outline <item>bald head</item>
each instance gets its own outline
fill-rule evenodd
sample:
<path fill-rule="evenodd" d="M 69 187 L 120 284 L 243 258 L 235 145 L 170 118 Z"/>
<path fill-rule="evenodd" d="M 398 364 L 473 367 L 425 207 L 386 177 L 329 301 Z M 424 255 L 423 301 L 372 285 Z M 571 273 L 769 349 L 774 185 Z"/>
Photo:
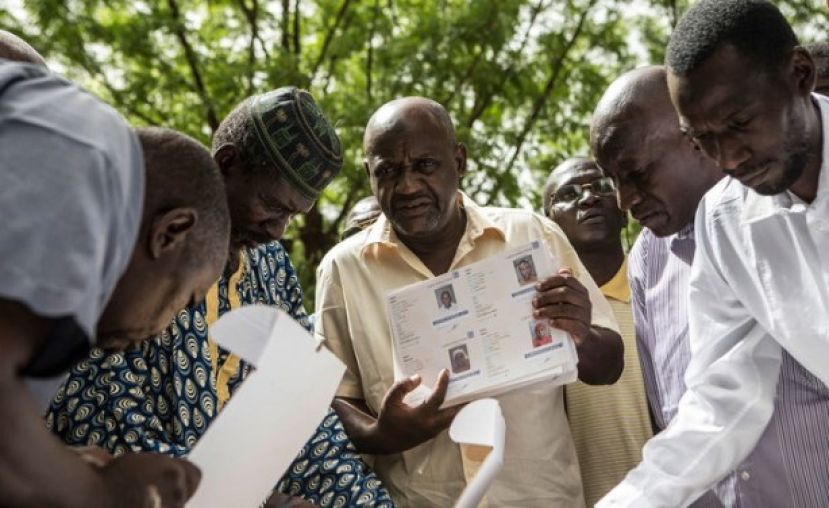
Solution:
<path fill-rule="evenodd" d="M 673 234 L 689 224 L 704 193 L 721 178 L 721 174 L 712 161 L 708 160 L 681 131 L 678 117 L 670 100 L 665 68 L 653 65 L 628 72 L 612 83 L 599 102 L 591 124 L 591 146 L 600 168 L 616 182 L 619 207 L 630 212 L 642 225 L 658 236 Z"/>
<path fill-rule="evenodd" d="M 379 108 L 370 118 L 365 131 L 363 143 L 364 152 L 367 156 L 373 154 L 378 140 L 389 135 L 396 136 L 403 132 L 414 123 L 428 122 L 434 125 L 452 147 L 457 143 L 453 124 L 447 112 L 443 106 L 435 101 L 424 97 L 405 97 L 388 102 Z"/>
<path fill-rule="evenodd" d="M 451 120 L 444 107 L 432 100 L 420 97 L 408 97 L 387 102 L 370 117 L 364 136 L 364 165 L 373 193 L 398 236 L 405 242 L 432 242 L 463 224 L 464 216 L 459 207 L 457 193 L 466 165 L 466 148 L 457 142 Z"/>
<path fill-rule="evenodd" d="M 0 58 L 13 61 L 32 64 L 46 67 L 46 63 L 43 58 L 37 51 L 21 38 L 5 30 L 0 30 Z"/>
<path fill-rule="evenodd" d="M 675 119 L 676 115 L 666 85 L 667 75 L 664 66 L 646 66 L 627 72 L 612 83 L 601 98 L 594 113 L 590 128 L 591 148 L 598 158 L 602 158 L 600 154 L 616 151 L 628 143 L 631 137 L 640 136 L 642 128 L 657 119 Z"/>

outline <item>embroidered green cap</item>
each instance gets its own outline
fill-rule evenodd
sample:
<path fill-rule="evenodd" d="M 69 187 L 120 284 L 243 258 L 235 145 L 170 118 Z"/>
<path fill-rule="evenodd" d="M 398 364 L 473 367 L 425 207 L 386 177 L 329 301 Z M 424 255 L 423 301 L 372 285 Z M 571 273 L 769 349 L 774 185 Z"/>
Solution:
<path fill-rule="evenodd" d="M 293 87 L 283 87 L 270 92 L 252 97 L 248 102 L 248 109 L 254 124 L 257 137 L 264 146 L 270 159 L 291 184 L 307 197 L 316 198 L 319 194 L 341 170 L 343 160 L 341 143 L 332 126 L 314 100 L 309 92 Z"/>

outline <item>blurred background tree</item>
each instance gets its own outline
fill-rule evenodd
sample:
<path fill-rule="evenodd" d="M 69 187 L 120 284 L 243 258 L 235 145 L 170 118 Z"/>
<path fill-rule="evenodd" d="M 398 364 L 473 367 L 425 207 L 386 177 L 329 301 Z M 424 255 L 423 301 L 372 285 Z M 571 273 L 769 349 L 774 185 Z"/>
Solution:
<path fill-rule="evenodd" d="M 222 117 L 247 96 L 288 84 L 310 89 L 337 127 L 346 151 L 344 173 L 326 190 L 315 208 L 292 224 L 285 239 L 306 291 L 308 309 L 313 309 L 314 267 L 337 240 L 343 218 L 352 204 L 370 192 L 361 161 L 361 139 L 366 120 L 377 107 L 392 98 L 409 95 L 426 95 L 446 105 L 456 124 L 459 138 L 467 144 L 471 162 L 463 187 L 479 203 L 540 209 L 540 188 L 549 170 L 567 156 L 588 153 L 587 128 L 594 105 L 613 77 L 640 64 L 662 62 L 670 30 L 689 3 L 685 0 L 26 0 L 6 0 L 0 10 L 0 27 L 22 36 L 45 56 L 52 68 L 100 95 L 137 125 L 163 125 L 186 132 L 207 144 Z M 822 0 L 790 0 L 778 2 L 805 42 L 826 38 L 829 18 Z M 632 243 L 639 228 L 632 220 L 626 239 Z"/>

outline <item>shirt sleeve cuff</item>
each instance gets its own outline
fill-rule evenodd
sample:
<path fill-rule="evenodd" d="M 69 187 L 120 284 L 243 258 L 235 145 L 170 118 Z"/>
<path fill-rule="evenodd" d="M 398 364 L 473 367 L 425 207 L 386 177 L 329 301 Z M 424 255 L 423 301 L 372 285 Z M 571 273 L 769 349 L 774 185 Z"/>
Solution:
<path fill-rule="evenodd" d="M 644 496 L 643 491 L 625 480 L 613 489 L 594 506 L 597 508 L 655 508 Z"/>

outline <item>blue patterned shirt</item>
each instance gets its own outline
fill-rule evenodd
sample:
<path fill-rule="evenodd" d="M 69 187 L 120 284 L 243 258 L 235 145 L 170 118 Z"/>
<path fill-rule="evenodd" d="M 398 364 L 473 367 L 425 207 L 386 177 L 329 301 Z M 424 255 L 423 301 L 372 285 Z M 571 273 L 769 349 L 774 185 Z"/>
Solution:
<path fill-rule="evenodd" d="M 219 411 L 218 397 L 207 330 L 206 307 L 203 303 L 179 313 L 169 327 L 159 336 L 126 353 L 107 354 L 96 348 L 87 359 L 72 368 L 68 379 L 55 396 L 47 416 L 47 426 L 68 444 L 101 446 L 116 455 L 132 451 L 151 451 L 185 457 Z M 335 412 L 330 411 L 278 484 L 278 491 L 301 497 L 322 506 L 365 506 L 388 507 L 393 505 L 382 483 L 361 460 Z M 296 274 L 287 254 L 279 242 L 244 251 L 241 261 L 244 267 L 235 289 L 241 304 L 259 303 L 280 307 L 308 329 L 309 324 Z M 223 276 L 217 284 L 219 316 L 231 308 L 230 279 Z M 230 394 L 240 385 L 250 367 L 242 363 L 228 383 Z M 222 365 L 228 354 L 219 349 L 218 365 Z"/>

